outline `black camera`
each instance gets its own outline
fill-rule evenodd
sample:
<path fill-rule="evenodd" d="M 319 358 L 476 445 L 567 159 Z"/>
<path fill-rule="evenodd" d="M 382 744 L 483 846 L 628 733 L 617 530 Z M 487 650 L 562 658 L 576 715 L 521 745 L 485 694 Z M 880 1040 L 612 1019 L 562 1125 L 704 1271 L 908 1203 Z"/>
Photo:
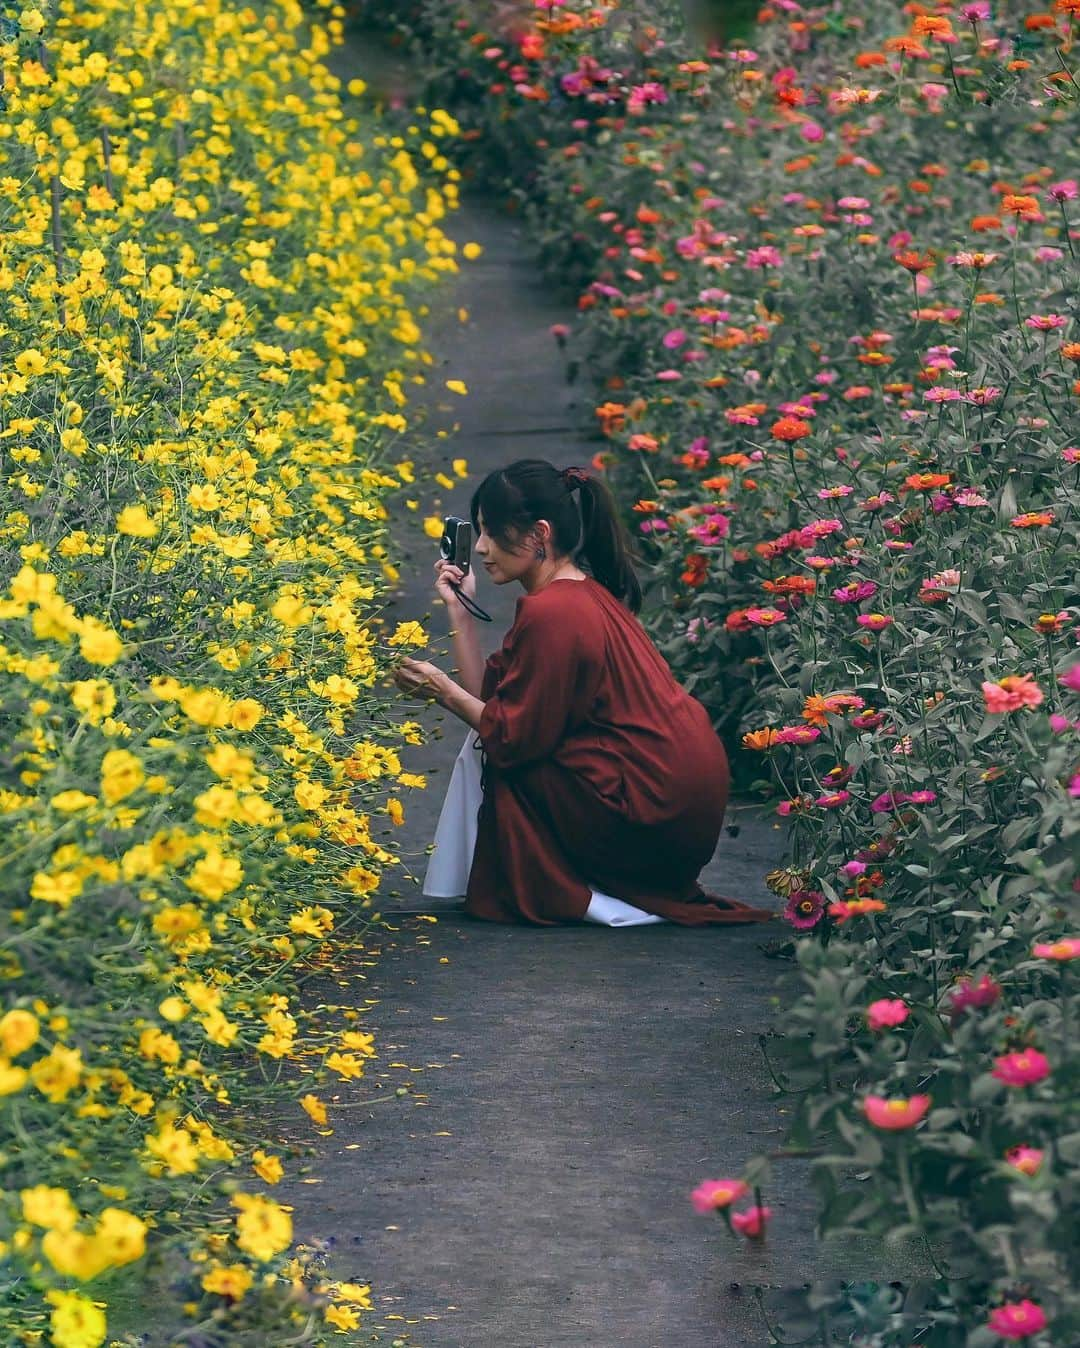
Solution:
<path fill-rule="evenodd" d="M 465 574 L 469 573 L 472 544 L 472 528 L 470 522 L 453 516 L 449 516 L 444 518 L 444 529 L 440 544 L 440 557 L 458 567 Z"/>

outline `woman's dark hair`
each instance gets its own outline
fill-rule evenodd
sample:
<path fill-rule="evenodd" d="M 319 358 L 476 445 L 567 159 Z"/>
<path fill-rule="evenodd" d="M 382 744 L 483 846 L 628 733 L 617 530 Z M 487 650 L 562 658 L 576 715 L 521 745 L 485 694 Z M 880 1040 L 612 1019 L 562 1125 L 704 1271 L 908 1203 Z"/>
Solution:
<path fill-rule="evenodd" d="M 539 520 L 547 520 L 552 527 L 554 549 L 559 556 L 569 555 L 635 614 L 641 607 L 642 592 L 633 564 L 635 560 L 629 536 L 618 514 L 614 499 L 605 482 L 581 469 L 560 470 L 544 459 L 522 459 L 489 474 L 480 484 L 470 501 L 470 515 L 475 533 L 479 531 L 479 517 L 482 513 L 485 530 L 501 546 L 513 552 Z"/>

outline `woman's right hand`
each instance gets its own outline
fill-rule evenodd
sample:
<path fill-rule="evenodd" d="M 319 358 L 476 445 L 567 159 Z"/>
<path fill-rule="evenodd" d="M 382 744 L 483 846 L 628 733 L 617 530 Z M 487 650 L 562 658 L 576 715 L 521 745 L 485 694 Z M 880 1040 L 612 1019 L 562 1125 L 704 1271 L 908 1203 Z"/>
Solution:
<path fill-rule="evenodd" d="M 467 573 L 463 573 L 461 568 L 440 557 L 434 564 L 436 576 L 435 589 L 437 594 L 455 614 L 468 612 L 460 602 L 455 586 L 459 586 L 462 592 L 470 599 L 476 599 L 476 575 L 471 566 Z"/>

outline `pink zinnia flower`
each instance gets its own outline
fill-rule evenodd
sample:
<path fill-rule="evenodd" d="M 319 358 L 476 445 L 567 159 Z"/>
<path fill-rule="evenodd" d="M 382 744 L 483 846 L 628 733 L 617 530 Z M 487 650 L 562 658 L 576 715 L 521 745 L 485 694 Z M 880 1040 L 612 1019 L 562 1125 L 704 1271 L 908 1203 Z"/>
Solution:
<path fill-rule="evenodd" d="M 656 373 L 655 377 L 658 381 L 667 382 L 674 382 L 679 380 L 683 377 L 678 371 L 671 369 L 666 369 Z"/>
<path fill-rule="evenodd" d="M 845 863 L 840 868 L 840 873 L 849 879 L 853 879 L 867 871 L 868 867 L 866 862 L 859 860 L 852 860 Z"/>
<path fill-rule="evenodd" d="M 766 245 L 748 250 L 745 259 L 747 267 L 753 269 L 763 269 L 767 267 L 780 267 L 784 259 L 778 249 L 773 246 Z"/>
<path fill-rule="evenodd" d="M 704 1180 L 691 1194 L 691 1200 L 698 1213 L 705 1213 L 721 1209 L 729 1206 L 749 1192 L 749 1186 L 740 1179 Z"/>
<path fill-rule="evenodd" d="M 763 1239 L 765 1234 L 765 1226 L 772 1214 L 771 1208 L 755 1206 L 741 1212 L 731 1214 L 731 1221 L 733 1228 L 749 1239 Z"/>
<path fill-rule="evenodd" d="M 1021 676 L 1013 675 L 1006 676 L 995 683 L 987 681 L 982 684 L 986 711 L 991 714 L 1005 714 L 1027 707 L 1036 707 L 1043 701 L 1044 695 L 1040 687 L 1035 683 L 1033 674 L 1026 674 Z"/>
<path fill-rule="evenodd" d="M 1073 691 L 1080 692 L 1080 663 L 1077 663 L 1058 678 L 1058 684 Z"/>
<path fill-rule="evenodd" d="M 870 1095 L 862 1101 L 863 1110 L 870 1123 L 879 1128 L 892 1131 L 904 1129 L 915 1126 L 927 1113 L 931 1104 L 931 1096 L 923 1094 L 905 1098 L 887 1098 Z"/>
<path fill-rule="evenodd" d="M 1047 189 L 1048 196 L 1059 202 L 1076 199 L 1080 193 L 1080 189 L 1076 180 L 1063 180 L 1059 182 L 1050 184 Z"/>
<path fill-rule="evenodd" d="M 768 627 L 784 621 L 787 616 L 781 611 L 774 608 L 756 608 L 748 608 L 745 614 L 746 620 L 755 626 Z"/>
<path fill-rule="evenodd" d="M 1068 322 L 1067 316 L 1056 314 L 1048 315 L 1033 315 L 1025 320 L 1025 325 L 1031 328 L 1042 331 L 1048 331 L 1060 329 L 1066 326 Z"/>
<path fill-rule="evenodd" d="M 964 976 L 950 993 L 950 1001 L 953 1014 L 956 1015 L 971 1009 L 983 1009 L 997 1002 L 1001 995 L 1002 987 L 987 975 L 983 974 L 978 983 L 973 983 L 970 976 Z"/>
<path fill-rule="evenodd" d="M 805 725 L 795 725 L 782 727 L 776 731 L 774 743 L 785 744 L 808 745 L 817 741 L 821 735 L 821 730 L 816 727 Z"/>
<path fill-rule="evenodd" d="M 1071 938 L 1063 938 L 1051 943 L 1035 943 L 1032 953 L 1034 957 L 1065 962 L 1080 957 L 1080 936 Z"/>
<path fill-rule="evenodd" d="M 963 395 L 957 390 L 952 388 L 938 387 L 928 390 L 924 395 L 924 400 L 928 402 L 937 403 L 960 401 Z"/>
<path fill-rule="evenodd" d="M 796 930 L 810 930 L 821 921 L 824 914 L 825 901 L 822 893 L 811 890 L 795 890 L 789 896 L 784 912 L 784 917 Z"/>
<path fill-rule="evenodd" d="M 687 335 L 685 331 L 681 329 L 675 329 L 666 333 L 662 339 L 662 343 L 664 347 L 670 350 L 676 349 L 685 343 L 687 339 Z"/>
<path fill-rule="evenodd" d="M 1046 1315 L 1036 1303 L 1026 1299 L 1018 1303 L 1008 1303 L 994 1310 L 991 1314 L 987 1327 L 994 1333 L 1006 1339 L 1017 1340 L 1027 1338 L 1042 1331 L 1047 1325 Z"/>
<path fill-rule="evenodd" d="M 870 1004 L 866 1012 L 867 1023 L 870 1029 L 875 1031 L 900 1025 L 909 1017 L 909 1008 L 902 999 L 880 999 Z"/>
<path fill-rule="evenodd" d="M 851 794 L 845 790 L 841 790 L 819 796 L 814 802 L 815 805 L 822 808 L 839 808 L 851 800 Z"/>
<path fill-rule="evenodd" d="M 1026 1049 L 1018 1052 L 1011 1052 L 996 1058 L 991 1075 L 1008 1086 L 1018 1088 L 1035 1084 L 1050 1075 L 1050 1063 L 1043 1053 L 1033 1049 Z"/>
<path fill-rule="evenodd" d="M 1038 1173 L 1044 1159 L 1044 1150 L 1021 1145 L 1009 1150 L 1005 1156 L 1006 1162 L 1015 1169 L 1030 1177 Z"/>
<path fill-rule="evenodd" d="M 971 390 L 963 396 L 966 401 L 978 406 L 985 406 L 994 401 L 1002 395 L 1003 389 L 993 386 L 982 386 Z"/>
<path fill-rule="evenodd" d="M 975 0 L 975 2 L 962 5 L 959 12 L 962 18 L 973 24 L 988 20 L 990 16 L 990 5 L 989 0 Z"/>
<path fill-rule="evenodd" d="M 832 596 L 835 601 L 846 604 L 859 602 L 876 594 L 879 587 L 874 581 L 854 581 L 832 591 Z"/>

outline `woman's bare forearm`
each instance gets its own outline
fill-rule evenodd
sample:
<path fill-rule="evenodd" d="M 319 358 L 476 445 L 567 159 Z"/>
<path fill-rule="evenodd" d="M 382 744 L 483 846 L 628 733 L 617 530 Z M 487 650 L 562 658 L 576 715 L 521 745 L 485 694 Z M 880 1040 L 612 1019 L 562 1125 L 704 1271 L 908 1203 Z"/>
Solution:
<path fill-rule="evenodd" d="M 484 671 L 484 661 L 481 653 L 478 635 L 474 619 L 462 607 L 448 610 L 459 685 L 475 698 L 480 698 Z"/>

